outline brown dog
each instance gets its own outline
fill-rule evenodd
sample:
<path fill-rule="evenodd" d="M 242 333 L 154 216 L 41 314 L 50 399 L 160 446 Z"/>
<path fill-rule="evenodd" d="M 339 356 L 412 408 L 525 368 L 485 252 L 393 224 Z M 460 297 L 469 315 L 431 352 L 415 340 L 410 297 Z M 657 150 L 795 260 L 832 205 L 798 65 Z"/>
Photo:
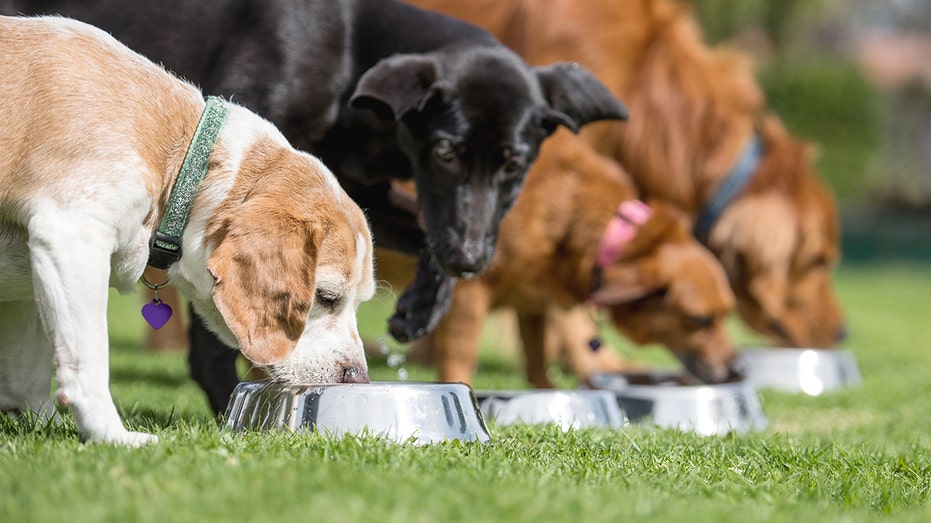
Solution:
<path fill-rule="evenodd" d="M 625 360 L 620 354 L 603 342 L 598 329 L 592 319 L 597 313 L 597 306 L 587 304 L 566 309 L 556 306 L 549 307 L 546 312 L 544 334 L 544 361 L 536 364 L 538 368 L 546 366 L 550 362 L 559 361 L 576 378 L 585 383 L 594 374 L 645 370 L 643 365 Z M 376 274 L 380 281 L 392 289 L 402 289 L 414 278 L 415 258 L 385 249 L 376 249 L 377 267 Z M 495 316 L 494 321 L 486 320 L 486 330 L 490 322 L 495 330 L 496 344 L 502 350 L 516 349 L 521 346 L 517 315 L 513 309 L 499 308 L 490 314 Z M 434 338 L 431 334 L 410 342 L 406 355 L 406 361 L 426 366 L 436 366 L 437 362 L 434 353 Z M 373 341 L 366 341 L 366 352 L 373 355 L 381 355 L 382 347 Z M 544 375 L 545 371 L 536 374 Z"/>
<path fill-rule="evenodd" d="M 694 20 L 679 3 L 668 0 L 549 0 L 544 7 L 532 0 L 413 0 L 415 4 L 456 16 L 486 28 L 532 63 L 574 59 L 590 70 L 628 105 L 632 118 L 626 125 L 597 124 L 582 134 L 601 153 L 617 158 L 630 172 L 644 197 L 671 201 L 697 218 L 709 204 L 728 203 L 697 231 L 724 265 L 737 298 L 739 313 L 752 328 L 773 338 L 779 345 L 829 347 L 844 337 L 841 312 L 832 289 L 831 273 L 839 258 L 839 226 L 835 201 L 813 170 L 809 147 L 787 133 L 776 117 L 765 113 L 763 98 L 753 76 L 748 59 L 737 53 L 706 47 Z M 750 178 L 732 200 L 721 200 L 716 194 L 727 189 L 727 180 L 746 152 L 755 135 L 763 148 L 748 172 Z"/>
<path fill-rule="evenodd" d="M 568 318 L 589 300 L 606 308 L 618 330 L 639 344 L 658 343 L 666 345 L 696 377 L 707 382 L 721 382 L 733 377 L 732 365 L 735 353 L 724 326 L 724 318 L 733 308 L 734 300 L 722 268 L 712 254 L 690 236 L 688 219 L 672 205 L 658 203 L 643 211 L 643 203 L 631 203 L 637 194 L 628 178 L 614 161 L 597 154 L 579 138 L 560 131 L 545 145 L 512 210 L 503 221 L 497 253 L 484 275 L 457 283 L 452 307 L 431 338 L 440 380 L 470 382 L 477 359 L 477 344 L 482 323 L 492 309 L 503 306 L 517 310 L 529 381 L 537 387 L 551 387 L 544 358 L 545 317 L 554 310 Z M 626 235 L 613 252 L 604 239 L 615 225 Z M 575 361 L 576 368 L 585 368 L 586 362 Z"/>

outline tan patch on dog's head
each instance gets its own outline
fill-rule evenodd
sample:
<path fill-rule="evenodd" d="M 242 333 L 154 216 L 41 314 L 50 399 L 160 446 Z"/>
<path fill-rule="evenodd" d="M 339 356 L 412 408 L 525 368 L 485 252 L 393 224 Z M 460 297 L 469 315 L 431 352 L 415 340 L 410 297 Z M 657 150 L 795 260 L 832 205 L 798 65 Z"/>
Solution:
<path fill-rule="evenodd" d="M 214 300 L 224 319 L 239 341 L 240 349 L 249 360 L 259 364 L 273 364 L 286 359 L 294 350 L 302 334 L 317 293 L 318 276 L 325 274 L 334 292 L 358 291 L 365 300 L 371 295 L 371 238 L 362 212 L 338 187 L 334 187 L 322 164 L 306 155 L 298 154 L 271 141 L 258 141 L 244 157 L 234 187 L 207 228 L 207 244 L 215 247 L 208 260 L 208 267 L 215 279 Z"/>

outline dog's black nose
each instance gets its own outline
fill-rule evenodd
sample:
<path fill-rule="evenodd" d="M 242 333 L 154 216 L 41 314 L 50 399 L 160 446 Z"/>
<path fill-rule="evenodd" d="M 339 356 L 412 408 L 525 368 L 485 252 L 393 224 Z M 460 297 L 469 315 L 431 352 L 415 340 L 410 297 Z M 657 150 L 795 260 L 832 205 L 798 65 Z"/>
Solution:
<path fill-rule="evenodd" d="M 470 278 L 481 272 L 487 265 L 485 258 L 468 258 L 456 255 L 451 255 L 441 263 L 441 267 L 445 273 L 457 277 L 466 278 Z"/>
<path fill-rule="evenodd" d="M 703 359 L 694 355 L 687 354 L 683 355 L 677 355 L 684 366 L 687 373 L 701 382 L 708 384 L 715 384 L 738 381 L 744 379 L 744 370 L 739 358 L 732 358 L 727 361 L 716 361 Z"/>
<path fill-rule="evenodd" d="M 747 371 L 745 363 L 738 358 L 735 358 L 730 364 L 728 368 L 728 375 L 723 381 L 727 383 L 742 381 L 747 379 Z"/>
<path fill-rule="evenodd" d="M 491 260 L 493 253 L 494 237 L 489 241 L 477 241 L 467 242 L 456 248 L 451 248 L 435 254 L 435 258 L 440 268 L 446 273 L 452 276 L 470 278 L 483 271 Z"/>
<path fill-rule="evenodd" d="M 343 383 L 369 383 L 370 381 L 369 373 L 364 367 L 354 366 L 344 369 L 342 380 Z"/>

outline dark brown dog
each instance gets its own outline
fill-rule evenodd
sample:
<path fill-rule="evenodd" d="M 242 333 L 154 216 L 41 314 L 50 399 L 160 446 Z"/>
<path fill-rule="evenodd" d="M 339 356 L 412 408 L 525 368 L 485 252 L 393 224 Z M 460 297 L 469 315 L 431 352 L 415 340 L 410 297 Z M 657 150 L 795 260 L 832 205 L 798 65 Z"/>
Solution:
<path fill-rule="evenodd" d="M 470 382 L 477 360 L 477 345 L 482 322 L 491 310 L 502 306 L 517 311 L 530 383 L 538 387 L 552 387 L 545 366 L 545 318 L 554 312 L 562 319 L 572 319 L 588 301 L 606 308 L 617 329 L 638 344 L 657 343 L 666 345 L 696 377 L 707 382 L 721 382 L 736 376 L 732 368 L 735 352 L 723 324 L 735 302 L 723 270 L 714 256 L 690 235 L 688 219 L 673 206 L 663 203 L 651 204 L 652 214 L 640 225 L 625 229 L 630 236 L 614 258 L 603 259 L 603 239 L 616 213 L 638 222 L 618 205 L 637 197 L 631 181 L 615 162 L 596 153 L 578 137 L 559 132 L 545 146 L 529 174 L 515 207 L 503 221 L 497 251 L 488 270 L 479 277 L 458 282 L 450 311 L 440 323 L 431 340 L 441 380 Z M 593 361 L 599 353 L 572 351 L 570 367 L 584 373 L 605 363 Z M 391 277 L 390 267 L 384 267 L 378 278 Z"/>
<path fill-rule="evenodd" d="M 739 313 L 751 327 L 785 346 L 831 347 L 845 336 L 841 312 L 833 291 L 831 274 L 839 259 L 839 223 L 834 199 L 813 170 L 810 147 L 788 134 L 775 116 L 768 113 L 746 56 L 705 46 L 693 17 L 678 3 L 670 0 L 549 0 L 543 8 L 533 0 L 414 0 L 417 5 L 450 14 L 484 27 L 533 64 L 559 59 L 577 61 L 591 71 L 627 104 L 633 117 L 627 127 L 600 123 L 582 134 L 598 151 L 618 159 L 634 178 L 643 196 L 671 201 L 695 217 L 704 241 L 723 263 L 736 295 Z M 762 147 L 746 182 L 729 201 L 718 197 L 755 135 Z M 724 209 L 707 213 L 704 208 L 725 201 Z"/>

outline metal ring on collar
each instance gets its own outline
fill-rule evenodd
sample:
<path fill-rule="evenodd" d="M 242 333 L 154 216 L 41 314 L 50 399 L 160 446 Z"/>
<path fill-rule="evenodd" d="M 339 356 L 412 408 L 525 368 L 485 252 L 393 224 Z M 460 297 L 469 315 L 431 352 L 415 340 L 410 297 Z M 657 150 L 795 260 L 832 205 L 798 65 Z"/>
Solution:
<path fill-rule="evenodd" d="M 144 273 L 141 277 L 141 280 L 144 285 L 154 291 L 158 291 L 161 288 L 167 285 L 170 281 L 170 277 L 167 277 L 165 281 L 161 283 L 155 284 L 149 282 Z"/>

